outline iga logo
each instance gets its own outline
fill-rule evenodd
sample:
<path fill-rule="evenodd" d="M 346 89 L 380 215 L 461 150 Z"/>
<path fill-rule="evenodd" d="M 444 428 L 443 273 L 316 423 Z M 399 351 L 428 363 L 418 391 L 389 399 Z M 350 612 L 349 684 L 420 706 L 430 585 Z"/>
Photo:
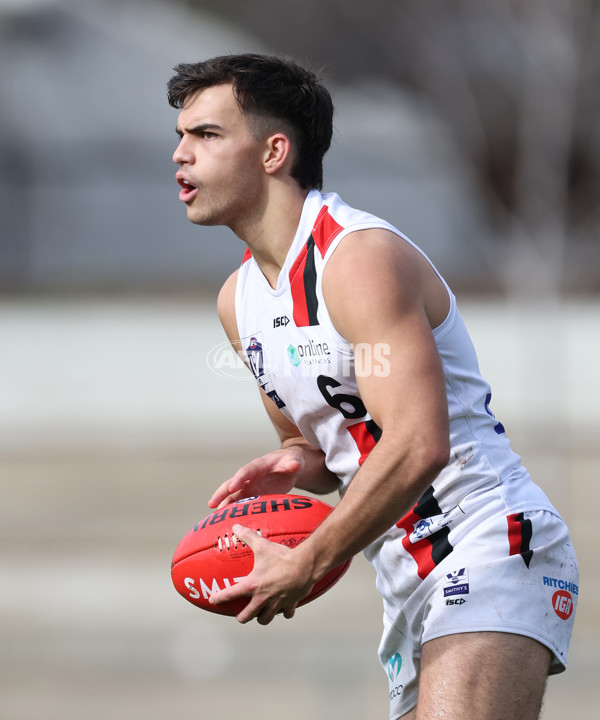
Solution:
<path fill-rule="evenodd" d="M 571 594 L 565 590 L 557 590 L 552 597 L 552 607 L 560 619 L 566 620 L 570 617 L 573 611 L 573 600 Z"/>
<path fill-rule="evenodd" d="M 402 656 L 398 653 L 396 653 L 388 659 L 388 675 L 391 681 L 394 682 L 398 676 L 401 668 L 402 662 Z"/>

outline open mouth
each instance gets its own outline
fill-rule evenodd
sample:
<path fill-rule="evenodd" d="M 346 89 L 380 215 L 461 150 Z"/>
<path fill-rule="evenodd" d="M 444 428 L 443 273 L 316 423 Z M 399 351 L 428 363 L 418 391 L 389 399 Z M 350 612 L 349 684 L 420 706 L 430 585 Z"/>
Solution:
<path fill-rule="evenodd" d="M 178 183 L 182 188 L 179 194 L 179 199 L 183 202 L 188 202 L 194 197 L 197 192 L 197 187 L 195 186 L 186 179 L 182 177 L 178 177 L 177 180 Z"/>

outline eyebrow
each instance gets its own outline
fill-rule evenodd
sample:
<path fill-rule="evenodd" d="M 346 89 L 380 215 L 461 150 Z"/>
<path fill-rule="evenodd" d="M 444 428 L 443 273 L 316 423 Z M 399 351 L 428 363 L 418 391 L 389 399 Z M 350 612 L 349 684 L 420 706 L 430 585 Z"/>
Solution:
<path fill-rule="evenodd" d="M 222 132 L 223 128 L 217 124 L 213 123 L 200 123 L 200 124 L 192 126 L 186 129 L 186 133 L 194 135 L 199 135 L 205 132 L 218 130 Z M 183 137 L 183 131 L 178 125 L 176 128 L 176 133 L 179 137 Z"/>

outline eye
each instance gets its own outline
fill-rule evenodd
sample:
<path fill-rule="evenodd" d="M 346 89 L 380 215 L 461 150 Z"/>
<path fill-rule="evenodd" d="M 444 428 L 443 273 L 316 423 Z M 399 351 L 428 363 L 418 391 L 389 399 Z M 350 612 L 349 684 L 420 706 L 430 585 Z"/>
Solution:
<path fill-rule="evenodd" d="M 211 140 L 216 138 L 219 136 L 215 133 L 210 131 L 205 131 L 203 132 L 202 133 L 202 137 L 207 140 Z"/>

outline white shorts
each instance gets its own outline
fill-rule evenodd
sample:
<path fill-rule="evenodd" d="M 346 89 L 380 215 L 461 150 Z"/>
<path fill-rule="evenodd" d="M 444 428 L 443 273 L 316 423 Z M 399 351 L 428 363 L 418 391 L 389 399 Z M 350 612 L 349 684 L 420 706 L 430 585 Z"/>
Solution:
<path fill-rule="evenodd" d="M 385 544 L 374 563 L 378 571 L 378 587 L 384 598 L 384 630 L 379 650 L 380 660 L 389 678 L 390 718 L 396 720 L 416 705 L 422 644 L 435 638 L 458 633 L 488 631 L 513 633 L 533 638 L 549 648 L 553 654 L 550 675 L 565 669 L 578 595 L 578 575 L 577 560 L 565 523 L 554 510 L 522 511 L 483 517 L 483 503 L 478 512 L 464 514 L 452 523 L 438 527 L 444 539 L 436 543 L 435 532 L 409 543 L 407 533 L 402 533 L 405 542 L 398 551 L 398 536 Z M 414 568 L 431 556 L 431 548 L 439 556 L 417 576 Z M 430 548 L 428 554 L 419 556 L 414 550 L 419 545 Z M 405 581 L 394 584 L 391 576 L 396 572 Z"/>

